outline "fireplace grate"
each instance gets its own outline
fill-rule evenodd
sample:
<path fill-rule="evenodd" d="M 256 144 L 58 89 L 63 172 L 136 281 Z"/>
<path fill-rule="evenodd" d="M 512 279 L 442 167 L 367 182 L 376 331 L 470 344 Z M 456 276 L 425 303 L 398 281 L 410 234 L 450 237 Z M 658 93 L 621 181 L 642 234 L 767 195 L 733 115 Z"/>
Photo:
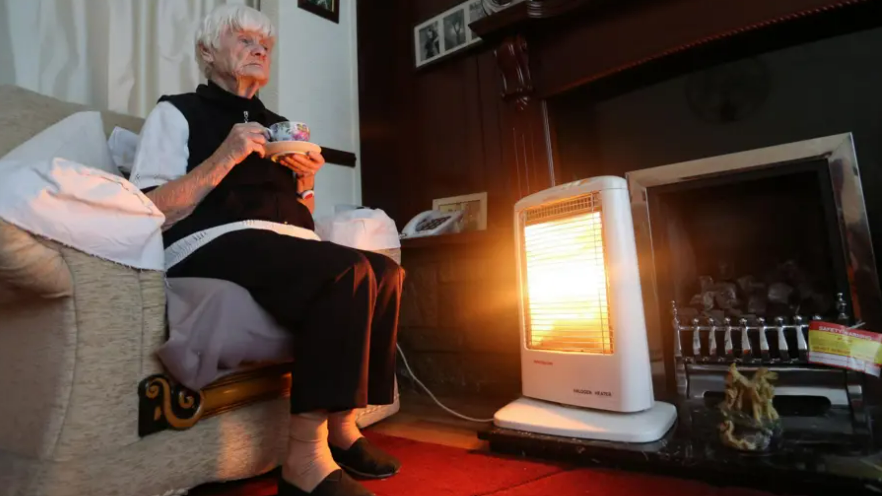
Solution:
<path fill-rule="evenodd" d="M 858 373 L 811 364 L 808 360 L 808 332 L 810 321 L 825 320 L 819 315 L 806 319 L 798 315 L 786 320 L 779 316 L 771 326 L 761 317 L 751 321 L 740 319 L 737 326 L 729 319 L 719 322 L 709 317 L 692 319 L 690 324 L 681 324 L 676 303 L 672 301 L 675 363 L 678 394 L 688 399 L 701 399 L 724 390 L 726 374 L 730 365 L 736 363 L 744 372 L 764 367 L 777 373 L 780 378 L 776 390 L 779 395 L 802 397 L 823 397 L 834 407 L 844 407 L 850 411 L 853 433 L 869 436 L 869 422 L 864 404 L 862 379 Z M 851 319 L 847 312 L 843 294 L 838 293 L 836 303 L 837 315 L 834 321 L 847 326 Z"/>
<path fill-rule="evenodd" d="M 774 319 L 774 324 L 770 326 L 764 318 L 758 318 L 752 321 L 742 318 L 734 325 L 732 319 L 726 318 L 721 322 L 711 317 L 691 319 L 691 326 L 681 323 L 676 302 L 672 302 L 673 324 L 675 332 L 675 357 L 686 363 L 730 363 L 792 365 L 808 365 L 808 346 L 807 335 L 810 321 L 798 315 L 788 319 L 778 317 Z M 848 316 L 844 313 L 845 305 L 843 294 L 837 296 L 838 321 L 848 320 Z M 822 316 L 813 316 L 810 320 L 822 320 Z"/>

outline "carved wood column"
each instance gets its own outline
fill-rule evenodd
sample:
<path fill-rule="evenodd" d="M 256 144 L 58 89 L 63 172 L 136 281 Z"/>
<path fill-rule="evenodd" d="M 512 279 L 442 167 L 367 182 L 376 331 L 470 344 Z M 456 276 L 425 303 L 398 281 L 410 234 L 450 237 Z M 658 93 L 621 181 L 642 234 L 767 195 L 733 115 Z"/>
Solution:
<path fill-rule="evenodd" d="M 505 103 L 501 123 L 502 131 L 503 161 L 509 166 L 511 180 L 510 189 L 514 202 L 529 194 L 548 188 L 554 184 L 550 155 L 545 105 L 542 100 L 534 98 L 534 88 L 530 68 L 527 39 L 521 34 L 506 37 L 494 52 L 501 77 L 502 87 L 502 97 Z"/>

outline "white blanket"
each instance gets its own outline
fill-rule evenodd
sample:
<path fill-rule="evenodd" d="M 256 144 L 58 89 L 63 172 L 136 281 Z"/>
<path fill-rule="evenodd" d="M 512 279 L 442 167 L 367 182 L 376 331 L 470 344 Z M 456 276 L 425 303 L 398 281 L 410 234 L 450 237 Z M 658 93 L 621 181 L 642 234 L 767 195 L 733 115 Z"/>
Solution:
<path fill-rule="evenodd" d="M 29 232 L 79 250 L 91 255 L 135 268 L 161 271 L 165 270 L 161 227 L 165 218 L 153 203 L 132 184 L 123 178 L 103 171 L 61 158 L 36 160 L 0 160 L 0 218 Z"/>
<path fill-rule="evenodd" d="M 77 249 L 91 255 L 138 269 L 165 270 L 161 228 L 165 216 L 133 184 L 121 177 L 111 159 L 100 113 L 89 111 L 75 113 L 45 129 L 0 159 L 0 218 L 31 233 Z"/>

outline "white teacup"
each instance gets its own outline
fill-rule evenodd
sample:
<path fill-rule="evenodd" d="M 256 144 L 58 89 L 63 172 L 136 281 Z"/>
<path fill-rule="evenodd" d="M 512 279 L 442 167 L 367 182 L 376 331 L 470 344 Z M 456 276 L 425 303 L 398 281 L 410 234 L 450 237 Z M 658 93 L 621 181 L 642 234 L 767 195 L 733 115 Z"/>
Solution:
<path fill-rule="evenodd" d="M 289 141 L 304 141 L 308 142 L 310 138 L 310 131 L 308 127 L 305 123 L 299 122 L 282 121 L 274 124 L 267 128 L 267 139 L 272 142 Z"/>

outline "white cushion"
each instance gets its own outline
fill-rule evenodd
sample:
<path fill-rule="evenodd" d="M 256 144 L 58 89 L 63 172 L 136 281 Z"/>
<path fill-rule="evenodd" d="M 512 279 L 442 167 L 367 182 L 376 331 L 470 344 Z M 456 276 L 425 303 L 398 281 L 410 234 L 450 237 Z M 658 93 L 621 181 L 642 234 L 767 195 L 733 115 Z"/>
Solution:
<path fill-rule="evenodd" d="M 33 160 L 7 158 L 0 159 L 0 218 L 27 231 L 77 249 L 88 254 L 140 269 L 161 271 L 165 269 L 161 227 L 165 217 L 154 204 L 132 184 L 123 178 L 103 171 L 61 158 Z"/>
<path fill-rule="evenodd" d="M 7 166 L 13 161 L 37 161 L 57 158 L 61 158 L 98 169 L 119 176 L 119 171 L 112 161 L 103 128 L 102 118 L 100 112 L 90 111 L 76 113 L 47 128 L 29 140 L 9 152 L 3 159 Z"/>
<path fill-rule="evenodd" d="M 132 131 L 119 127 L 115 127 L 108 141 L 108 146 L 111 158 L 115 166 L 121 171 L 125 173 L 130 174 L 133 168 L 134 160 L 139 140 L 139 136 Z"/>
<path fill-rule="evenodd" d="M 282 327 L 261 307 L 256 303 L 246 289 L 228 281 L 204 278 L 168 278 L 167 283 L 167 307 L 169 339 L 156 353 L 167 369 L 179 382 L 194 390 L 199 390 L 223 375 L 235 371 L 246 364 L 289 361 L 293 357 L 294 335 Z"/>
<path fill-rule="evenodd" d="M 29 232 L 50 239 L 92 255 L 140 269 L 165 270 L 161 232 L 164 216 L 152 202 L 133 185 L 121 177 L 111 159 L 100 112 L 78 112 L 47 128 L 0 159 L 0 218 Z"/>

